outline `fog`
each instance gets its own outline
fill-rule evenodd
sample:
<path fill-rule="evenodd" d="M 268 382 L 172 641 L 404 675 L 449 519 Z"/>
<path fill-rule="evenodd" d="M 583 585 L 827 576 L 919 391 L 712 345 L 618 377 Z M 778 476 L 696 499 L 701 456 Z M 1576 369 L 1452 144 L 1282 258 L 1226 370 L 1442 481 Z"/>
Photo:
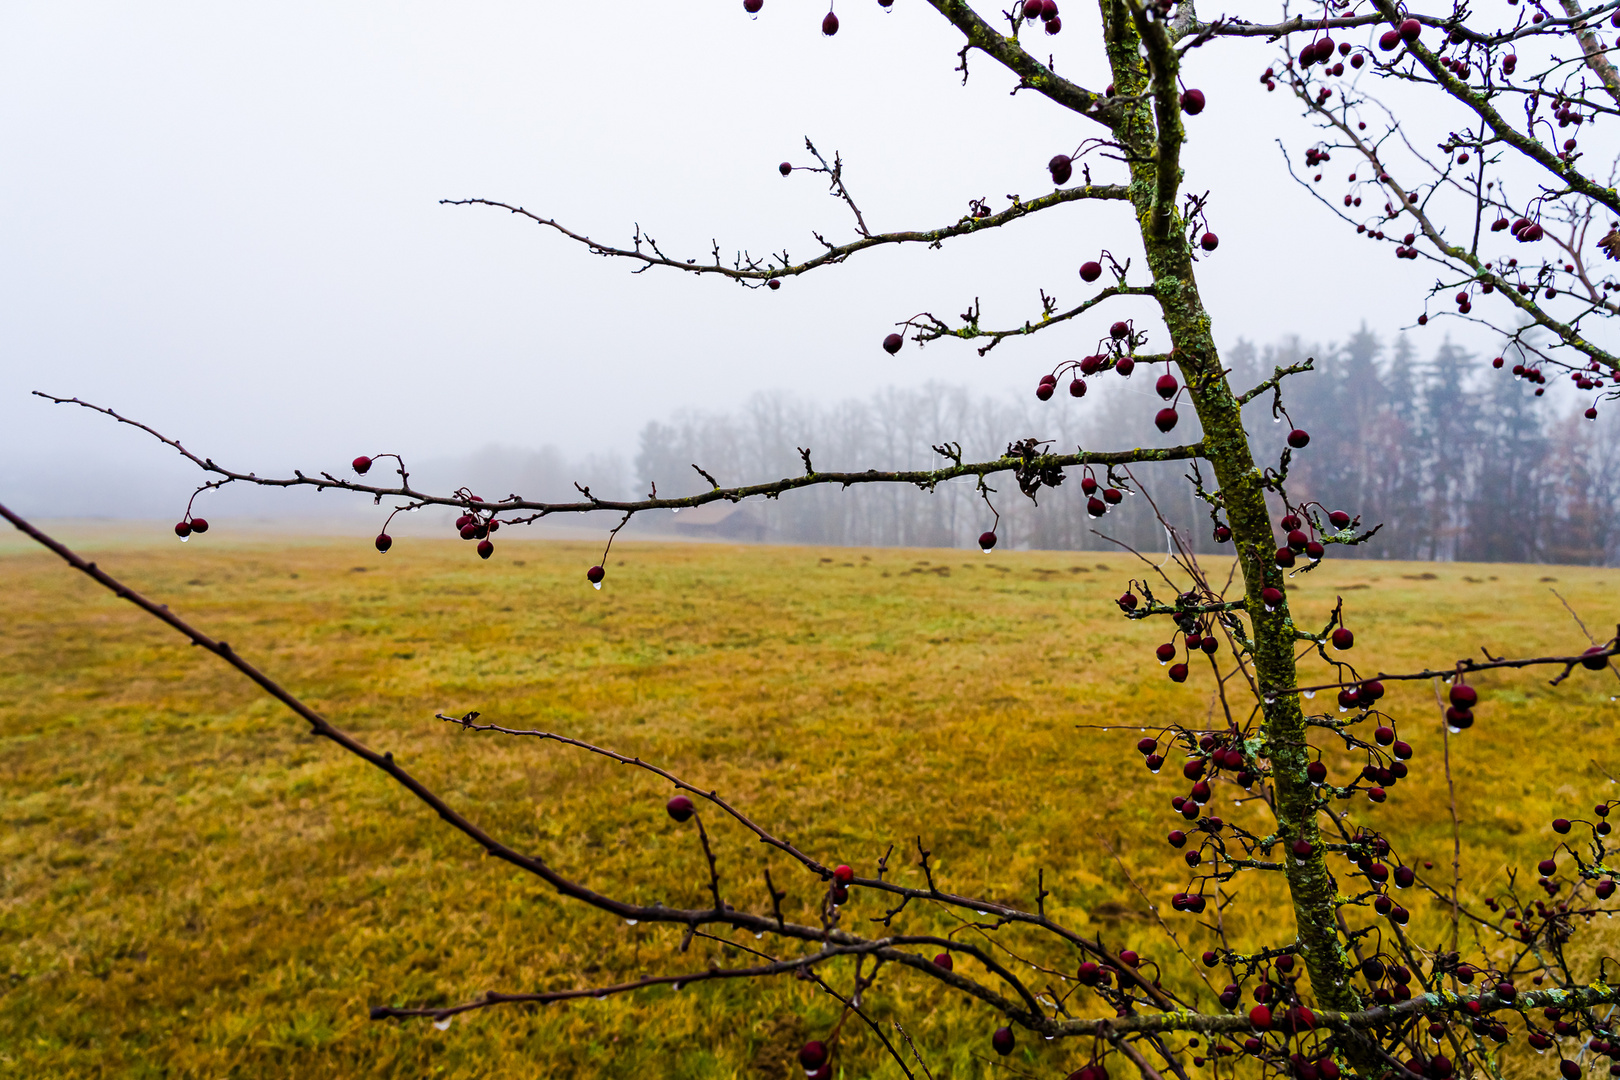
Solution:
<path fill-rule="evenodd" d="M 1132 301 L 981 358 L 971 346 L 947 342 L 889 357 L 877 345 L 896 322 L 923 310 L 951 317 L 980 297 L 987 325 L 1016 325 L 1037 313 L 1040 287 L 1071 304 L 1083 295 L 1074 267 L 1103 247 L 1140 258 L 1125 207 L 1073 204 L 940 250 L 880 249 L 768 291 L 596 257 L 555 234 L 493 209 L 441 205 L 439 199 L 478 196 L 520 203 L 606 241 L 626 243 L 638 223 L 672 254 L 817 250 L 813 229 L 838 242 L 853 237 L 852 218 L 815 175 L 779 176 L 777 162 L 809 163 L 803 138 L 843 155 L 850 187 L 874 230 L 935 227 L 959 218 L 971 198 L 1047 192 L 1046 159 L 1101 131 L 1028 92 L 1010 96 L 1011 77 L 975 55 L 966 87 L 956 69 L 960 36 L 919 0 L 838 4 L 843 31 L 826 39 L 817 30 L 825 5 L 773 0 L 752 20 L 735 0 L 699 4 L 622 0 L 616 3 L 12 4 L 0 9 L 0 472 L 0 498 L 36 515 L 177 513 L 197 474 L 142 432 L 29 396 L 36 389 L 110 404 L 232 467 L 263 473 L 336 469 L 360 452 L 444 461 L 494 445 L 629 460 L 642 425 L 682 409 L 732 409 L 763 389 L 824 403 L 934 379 L 990 396 L 1024 394 L 1055 360 L 1086 353 L 1106 321 L 1149 309 Z M 1276 47 L 1231 41 L 1192 52 L 1184 77 L 1210 98 L 1185 155 L 1187 191 L 1207 191 L 1220 249 L 1203 263 L 1202 285 L 1219 340 L 1342 339 L 1367 317 L 1386 335 L 1413 320 L 1433 272 L 1354 239 L 1286 175 L 1276 138 L 1297 148 L 1312 138 L 1287 93 L 1268 94 L 1256 79 Z M 1072 3 L 1050 48 L 1060 71 L 1093 86 L 1106 81 L 1089 10 Z M 1424 355 L 1446 334 L 1478 349 L 1492 346 L 1486 331 L 1457 321 L 1415 332 Z M 313 510 L 314 497 L 285 501 L 288 514 Z M 266 505 L 226 493 L 221 506 Z"/>

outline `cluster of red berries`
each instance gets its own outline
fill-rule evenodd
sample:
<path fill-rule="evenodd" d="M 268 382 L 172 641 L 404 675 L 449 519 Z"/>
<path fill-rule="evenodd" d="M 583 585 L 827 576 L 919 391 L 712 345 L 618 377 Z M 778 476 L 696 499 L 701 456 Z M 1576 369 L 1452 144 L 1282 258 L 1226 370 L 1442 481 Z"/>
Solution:
<path fill-rule="evenodd" d="M 1304 554 L 1313 564 L 1325 556 L 1325 547 L 1315 535 L 1316 523 L 1312 520 L 1306 520 L 1294 513 L 1289 513 L 1278 522 L 1285 533 L 1285 545 L 1278 547 L 1273 558 L 1278 566 L 1286 569 L 1295 566 L 1297 555 Z M 1344 511 L 1334 511 L 1329 514 L 1329 522 L 1337 530 L 1341 531 L 1351 525 L 1353 519 Z M 1288 446 L 1298 449 L 1308 444 L 1310 436 L 1301 429 L 1294 429 L 1288 436 Z M 1335 639 L 1335 645 L 1341 649 L 1350 647 L 1349 641 L 1341 645 Z"/>
<path fill-rule="evenodd" d="M 1307 69 L 1318 64 L 1323 66 L 1326 73 L 1337 78 L 1345 73 L 1344 59 L 1334 61 L 1335 44 L 1331 38 L 1325 35 L 1304 47 L 1299 56 L 1300 67 Z M 1358 51 L 1348 42 L 1337 43 L 1336 50 L 1341 58 L 1347 58 L 1352 68 L 1359 69 L 1366 63 L 1367 57 L 1365 53 Z M 1262 78 L 1262 82 L 1268 82 L 1274 77 L 1269 68 L 1267 75 Z"/>
<path fill-rule="evenodd" d="M 1445 714 L 1445 719 L 1449 727 L 1455 732 L 1465 730 L 1473 725 L 1475 719 L 1472 711 L 1478 701 L 1478 694 L 1475 688 L 1459 680 L 1451 686 L 1448 694 L 1449 704 Z"/>
<path fill-rule="evenodd" d="M 455 520 L 454 526 L 461 539 L 469 541 L 477 539 L 477 551 L 480 557 L 487 560 L 492 555 L 494 548 L 489 536 L 500 527 L 500 522 L 491 514 L 473 507 Z M 479 503 L 483 501 L 480 497 L 470 496 L 469 501 Z M 381 548 L 381 537 L 379 537 L 379 547 Z"/>
<path fill-rule="evenodd" d="M 186 541 L 192 533 L 201 534 L 206 533 L 209 528 L 209 522 L 205 519 L 193 517 L 189 516 L 178 523 L 174 526 L 175 533 L 182 541 Z"/>
<path fill-rule="evenodd" d="M 1520 216 L 1507 227 L 1510 233 L 1519 243 L 1530 243 L 1540 240 L 1544 235 L 1543 226 Z"/>
<path fill-rule="evenodd" d="M 1397 27 L 1382 34 L 1379 40 L 1379 48 L 1386 52 L 1392 51 L 1404 42 L 1408 44 L 1415 43 L 1421 35 L 1422 27 L 1416 18 L 1406 18 Z"/>
<path fill-rule="evenodd" d="M 830 1049 L 822 1041 L 813 1040 L 808 1042 L 799 1050 L 798 1059 L 806 1074 L 807 1080 L 829 1080 L 832 1074 Z"/>
<path fill-rule="evenodd" d="M 1093 518 L 1100 518 L 1112 508 L 1122 503 L 1124 492 L 1112 486 L 1102 487 L 1088 469 L 1081 481 L 1082 492 L 1087 498 L 1087 513 Z"/>
<path fill-rule="evenodd" d="M 1023 0 L 1022 16 L 1029 21 L 1041 20 L 1044 24 L 1045 33 L 1055 35 L 1061 31 L 1062 26 L 1057 3 L 1053 0 Z"/>

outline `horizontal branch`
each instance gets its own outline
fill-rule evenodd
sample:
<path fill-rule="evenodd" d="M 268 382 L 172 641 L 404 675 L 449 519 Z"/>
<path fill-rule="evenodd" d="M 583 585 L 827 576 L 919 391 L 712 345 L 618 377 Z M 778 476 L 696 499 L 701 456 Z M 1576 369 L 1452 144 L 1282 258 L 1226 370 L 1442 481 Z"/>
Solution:
<path fill-rule="evenodd" d="M 950 226 L 924 231 L 905 231 L 865 235 L 848 244 L 830 246 L 818 256 L 796 264 L 784 257 L 777 258 L 777 265 L 740 258 L 731 266 L 718 261 L 703 263 L 666 257 L 649 245 L 649 250 L 620 248 L 601 243 L 524 208 L 496 200 L 477 198 L 440 200 L 444 205 L 478 205 L 502 209 L 554 230 L 601 256 L 631 259 L 647 267 L 658 266 L 699 274 L 716 274 L 739 281 L 767 281 L 800 275 L 826 265 L 837 263 L 864 249 L 888 245 L 918 243 L 936 246 L 948 239 L 996 228 L 1051 207 L 1079 200 L 1129 200 L 1128 188 L 1120 185 L 1092 185 L 1058 190 L 1029 202 L 1015 201 L 1009 209 L 981 218 L 966 216 Z"/>
<path fill-rule="evenodd" d="M 465 495 L 434 495 L 408 486 L 387 487 L 340 479 L 327 473 L 315 478 L 296 471 L 293 478 L 274 478 L 231 470 L 197 454 L 145 424 L 126 418 L 113 410 L 74 398 L 61 398 L 35 390 L 34 394 L 58 404 L 80 405 L 146 432 L 175 450 L 202 470 L 230 481 L 268 487 L 332 489 L 365 494 L 378 501 L 384 498 L 404 499 L 417 506 L 443 506 L 496 513 L 529 512 L 528 518 L 507 524 L 527 523 L 550 515 L 604 510 L 632 514 L 655 509 L 684 509 L 722 500 L 734 502 L 757 496 L 775 497 L 787 491 L 831 484 L 848 486 L 870 483 L 909 484 L 929 491 L 943 482 L 962 477 L 978 477 L 1031 468 L 1130 464 L 1140 462 L 1183 460 L 1204 455 L 1203 442 L 1169 448 L 1110 451 L 1078 451 L 1071 454 L 1049 454 L 1030 459 L 1007 455 L 985 462 L 957 463 L 935 470 L 836 472 L 813 472 L 769 482 L 725 488 L 718 485 L 708 492 L 681 498 L 649 498 L 631 501 L 602 499 L 591 496 L 583 501 L 550 503 L 513 497 L 498 501 L 476 501 Z"/>
<path fill-rule="evenodd" d="M 1460 673 L 1469 674 L 1496 669 L 1513 669 L 1549 665 L 1562 665 L 1565 671 L 1551 681 L 1553 685 L 1560 683 L 1578 666 L 1594 660 L 1606 660 L 1620 654 L 1620 644 L 1577 656 L 1555 656 L 1514 659 L 1492 659 L 1482 663 L 1468 658 L 1461 659 L 1451 668 L 1426 670 L 1408 674 L 1390 674 L 1380 673 L 1355 682 L 1326 684 L 1290 688 L 1281 692 L 1290 693 L 1311 692 L 1361 686 L 1369 680 L 1386 681 L 1412 681 L 1454 677 Z"/>

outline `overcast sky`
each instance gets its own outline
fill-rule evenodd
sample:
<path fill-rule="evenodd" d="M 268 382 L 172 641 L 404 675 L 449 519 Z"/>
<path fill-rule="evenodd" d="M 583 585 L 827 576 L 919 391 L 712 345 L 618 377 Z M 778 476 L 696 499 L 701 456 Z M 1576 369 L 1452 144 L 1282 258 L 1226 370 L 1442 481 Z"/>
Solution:
<path fill-rule="evenodd" d="M 710 246 L 813 252 L 812 228 L 840 241 L 853 236 L 850 217 L 815 175 L 778 176 L 778 161 L 808 162 L 803 137 L 844 155 L 849 182 L 873 229 L 926 228 L 954 221 L 973 197 L 1047 192 L 1046 159 L 1100 130 L 1029 93 L 1010 97 L 1011 77 L 977 56 L 966 88 L 955 68 L 960 36 L 919 0 L 840 2 L 841 33 L 821 36 L 822 3 L 770 0 L 756 20 L 736 0 L 350 4 L 5 4 L 0 17 L 0 476 L 175 476 L 170 453 L 128 429 L 28 397 L 34 388 L 113 405 L 236 467 L 264 472 L 334 468 L 360 452 L 442 457 L 494 443 L 633 455 L 638 428 L 681 407 L 730 408 L 756 390 L 782 389 L 826 401 L 934 377 L 994 394 L 1025 393 L 1056 360 L 1082 355 L 1126 304 L 979 359 L 971 346 L 941 344 L 889 358 L 877 345 L 895 322 L 925 309 L 952 316 L 981 296 L 987 325 L 1014 325 L 1037 313 L 1039 287 L 1072 304 L 1084 295 L 1074 268 L 1103 247 L 1141 259 L 1121 207 L 1074 204 L 940 250 L 878 250 L 770 292 L 673 272 L 637 274 L 499 211 L 439 205 L 440 198 L 479 196 L 521 203 L 605 240 L 627 241 L 637 221 L 670 252 L 705 257 Z M 1286 177 L 1275 138 L 1300 149 L 1310 139 L 1286 93 L 1267 94 L 1257 79 L 1273 47 L 1228 42 L 1193 53 L 1184 78 L 1208 93 L 1209 109 L 1190 123 L 1186 190 L 1213 192 L 1208 209 L 1222 246 L 1200 269 L 1218 340 L 1340 339 L 1365 317 L 1385 335 L 1413 319 L 1433 271 L 1349 236 Z M 1074 2 L 1050 46 L 1060 71 L 1096 88 L 1106 81 L 1088 6 Z M 1452 322 L 1416 335 L 1425 355 L 1447 332 L 1482 349 L 1492 343 Z"/>

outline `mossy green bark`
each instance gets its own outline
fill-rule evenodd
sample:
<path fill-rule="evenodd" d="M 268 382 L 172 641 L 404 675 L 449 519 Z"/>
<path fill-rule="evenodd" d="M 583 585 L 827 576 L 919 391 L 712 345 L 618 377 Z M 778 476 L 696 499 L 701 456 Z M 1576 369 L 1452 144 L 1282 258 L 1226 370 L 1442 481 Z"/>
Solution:
<path fill-rule="evenodd" d="M 1265 483 L 1243 426 L 1239 402 L 1223 371 L 1209 315 L 1201 301 L 1186 224 L 1176 205 L 1179 174 L 1166 184 L 1161 168 L 1179 170 L 1180 114 L 1163 103 L 1176 84 L 1174 50 L 1144 49 L 1143 38 L 1125 3 L 1102 0 L 1106 46 L 1117 96 L 1136 100 L 1117 132 L 1131 159 L 1131 196 L 1157 298 L 1174 350 L 1172 354 L 1204 432 L 1203 447 L 1218 483 L 1219 496 L 1238 552 L 1252 627 L 1252 662 L 1264 696 L 1261 747 L 1270 764 L 1277 824 L 1297 928 L 1297 943 L 1320 1007 L 1353 1011 L 1362 1005 L 1348 978 L 1347 956 L 1338 931 L 1336 886 L 1324 862 L 1315 791 L 1305 774 L 1309 756 L 1305 719 L 1295 687 L 1294 630 L 1286 601 L 1268 613 L 1260 591 L 1269 586 L 1287 591 L 1284 574 L 1274 561 L 1276 545 L 1265 499 Z M 1312 844 L 1312 855 L 1296 859 L 1290 847 L 1299 838 Z M 1149 57 L 1160 60 L 1162 71 L 1153 72 Z"/>

